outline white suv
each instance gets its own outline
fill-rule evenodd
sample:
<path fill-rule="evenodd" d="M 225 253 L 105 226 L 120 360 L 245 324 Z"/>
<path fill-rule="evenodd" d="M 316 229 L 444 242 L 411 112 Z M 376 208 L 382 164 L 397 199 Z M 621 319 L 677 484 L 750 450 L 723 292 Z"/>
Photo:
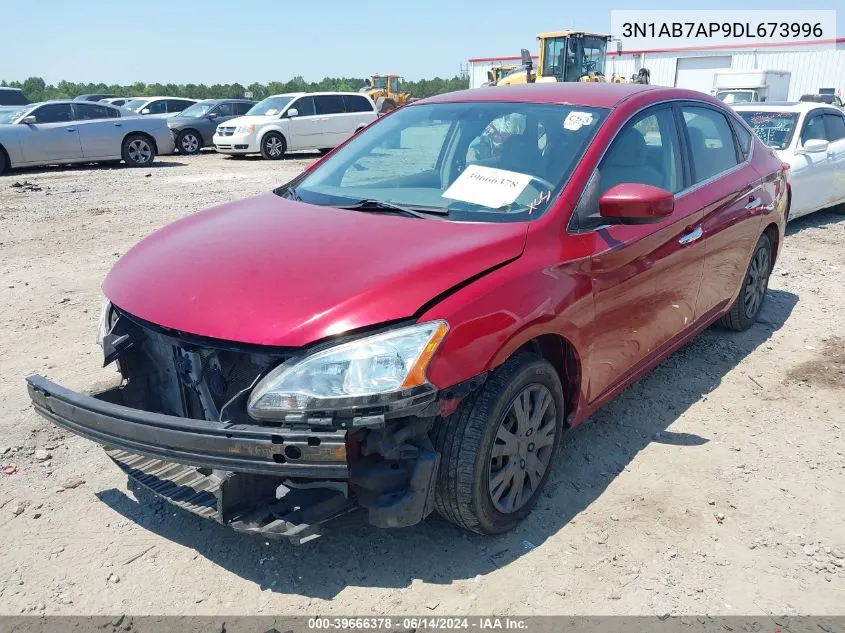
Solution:
<path fill-rule="evenodd" d="M 316 93 L 292 93 L 270 96 L 257 104 L 244 116 L 230 120 L 218 126 L 213 138 L 213 144 L 218 152 L 240 155 L 260 153 L 265 159 L 281 159 L 288 150 L 314 150 L 327 151 L 339 145 L 356 132 L 377 118 L 376 106 L 368 96 L 358 93 L 336 92 L 320 92 Z"/>

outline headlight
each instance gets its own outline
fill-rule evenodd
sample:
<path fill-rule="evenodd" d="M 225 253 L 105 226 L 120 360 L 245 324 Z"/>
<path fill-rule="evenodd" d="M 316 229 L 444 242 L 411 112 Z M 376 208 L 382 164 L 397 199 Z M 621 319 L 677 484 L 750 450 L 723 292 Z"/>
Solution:
<path fill-rule="evenodd" d="M 98 322 L 96 339 L 97 345 L 102 348 L 105 337 L 109 332 L 111 328 L 111 316 L 112 306 L 110 302 L 107 298 L 103 298 Z"/>
<path fill-rule="evenodd" d="M 425 369 L 448 331 L 446 321 L 433 321 L 385 332 L 328 348 L 303 358 L 291 360 L 272 370 L 254 389 L 248 401 L 248 411 L 251 417 L 258 419 L 292 420 L 301 419 L 309 412 L 358 411 L 371 413 L 405 407 L 410 402 L 419 401 L 419 396 L 433 394 L 436 390 L 427 381 Z"/>
<path fill-rule="evenodd" d="M 255 131 L 255 125 L 246 125 L 244 126 L 237 126 L 235 132 L 236 134 L 251 133 Z"/>

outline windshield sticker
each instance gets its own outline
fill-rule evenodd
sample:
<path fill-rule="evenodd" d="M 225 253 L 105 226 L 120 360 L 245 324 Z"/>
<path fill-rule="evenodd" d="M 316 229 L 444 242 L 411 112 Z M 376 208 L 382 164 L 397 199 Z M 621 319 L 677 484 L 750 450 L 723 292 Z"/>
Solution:
<path fill-rule="evenodd" d="M 512 171 L 478 165 L 469 165 L 441 196 L 446 198 L 497 209 L 512 204 L 532 180 L 532 176 Z"/>
<path fill-rule="evenodd" d="M 279 110 L 275 108 L 271 108 L 267 110 L 265 114 L 268 116 L 271 116 L 279 113 Z"/>
<path fill-rule="evenodd" d="M 588 112 L 583 112 L 573 111 L 568 114 L 563 124 L 564 129 L 572 131 L 577 131 L 582 127 L 591 125 L 593 121 L 593 115 Z"/>

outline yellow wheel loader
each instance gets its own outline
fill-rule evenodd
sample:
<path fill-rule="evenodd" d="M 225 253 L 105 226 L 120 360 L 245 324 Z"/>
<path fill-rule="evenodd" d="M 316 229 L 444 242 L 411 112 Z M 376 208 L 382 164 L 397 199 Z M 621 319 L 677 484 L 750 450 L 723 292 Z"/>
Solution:
<path fill-rule="evenodd" d="M 514 72 L 497 82 L 497 85 L 506 85 L 539 82 L 603 82 L 610 81 L 616 83 L 649 83 L 650 78 L 648 70 L 642 69 L 629 80 L 615 74 L 608 78 L 605 71 L 607 47 L 612 38 L 609 34 L 576 31 L 559 31 L 538 34 L 537 38 L 540 43 L 539 64 L 535 70 L 530 54 L 527 49 L 522 49 L 522 57 L 524 72 Z"/>
<path fill-rule="evenodd" d="M 401 90 L 402 77 L 398 75 L 388 74 L 384 75 L 380 74 L 374 74 L 368 79 L 368 83 L 360 89 L 360 92 L 365 93 L 375 102 L 379 113 L 386 113 L 398 107 L 405 105 L 409 100 L 413 101 L 409 93 Z"/>

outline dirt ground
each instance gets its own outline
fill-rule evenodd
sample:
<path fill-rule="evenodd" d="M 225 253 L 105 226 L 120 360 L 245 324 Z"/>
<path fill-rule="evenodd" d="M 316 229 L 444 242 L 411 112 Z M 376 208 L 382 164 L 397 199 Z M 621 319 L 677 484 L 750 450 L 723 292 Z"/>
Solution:
<path fill-rule="evenodd" d="M 0 475 L 0 613 L 95 614 L 614 614 L 845 614 L 845 292 L 845 216 L 824 212 L 791 223 L 759 324 L 741 335 L 711 329 L 675 354 L 566 438 L 548 490 L 533 515 L 512 534 L 489 539 L 467 534 L 434 517 L 414 529 L 378 531 L 354 515 L 330 526 L 323 537 L 301 547 L 240 535 L 126 488 L 126 479 L 97 446 L 49 425 L 31 410 L 23 378 L 35 371 L 81 391 L 114 377 L 113 369 L 100 369 L 101 353 L 94 340 L 102 279 L 119 256 L 145 235 L 169 222 L 214 204 L 264 192 L 295 174 L 316 156 L 281 161 L 234 160 L 211 153 L 196 157 L 163 157 L 150 169 L 74 167 L 25 170 L 0 177 L 0 396 L 4 413 L 0 430 L 0 464 L 13 473 Z"/>

